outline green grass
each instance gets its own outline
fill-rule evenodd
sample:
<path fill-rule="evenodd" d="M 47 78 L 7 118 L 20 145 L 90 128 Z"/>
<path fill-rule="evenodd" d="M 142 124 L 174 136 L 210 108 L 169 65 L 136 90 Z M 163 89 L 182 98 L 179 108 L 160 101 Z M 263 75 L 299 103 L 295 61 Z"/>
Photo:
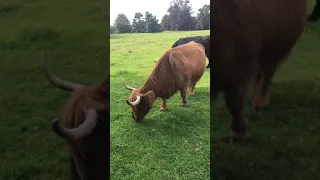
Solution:
<path fill-rule="evenodd" d="M 174 179 L 198 179 L 200 180 L 209 179 L 210 135 L 210 98 L 210 70 L 206 70 L 202 78 L 197 85 L 195 91 L 195 96 L 188 99 L 189 104 L 187 108 L 180 107 L 181 101 L 181 97 L 179 92 L 167 101 L 168 110 L 164 112 L 160 112 L 161 99 L 158 99 L 142 124 L 136 123 L 131 116 L 130 107 L 126 104 L 126 100 L 129 96 L 131 92 L 123 87 L 122 80 L 126 80 L 129 85 L 135 87 L 141 87 L 151 73 L 156 61 L 166 50 L 170 48 L 175 41 L 181 37 L 197 35 L 208 35 L 210 31 L 197 31 L 195 32 L 165 32 L 153 34 L 133 34 L 115 35 L 111 36 L 110 45 L 111 59 L 110 63 L 111 78 L 111 87 L 110 91 L 111 97 L 110 103 L 111 107 L 110 139 L 111 143 L 110 155 L 111 159 L 111 178 L 121 180 L 130 179 L 161 179 L 165 180 Z M 195 152 L 196 144 L 199 144 L 199 152 Z"/>
<path fill-rule="evenodd" d="M 1 0 L 0 5 L 0 83 L 0 180 L 68 180 L 68 159 L 64 141 L 54 134 L 51 129 L 51 119 L 58 117 L 62 106 L 70 94 L 56 89 L 47 82 L 40 67 L 40 52 L 44 49 L 47 53 L 47 60 L 52 70 L 62 78 L 87 84 L 104 79 L 108 66 L 109 34 L 107 30 L 109 26 L 107 9 L 108 1 L 96 0 L 90 4 L 83 0 L 58 0 L 54 1 L 44 0 Z M 138 87 L 142 85 L 154 67 L 154 61 L 180 37 L 195 35 L 207 35 L 208 31 L 200 32 L 166 32 L 154 34 L 131 34 L 111 36 L 111 146 L 111 179 L 209 179 L 209 158 L 210 154 L 209 135 L 209 69 L 197 86 L 195 97 L 189 99 L 189 107 L 185 109 L 180 107 L 181 98 L 178 93 L 168 101 L 168 111 L 160 113 L 159 109 L 161 101 L 157 101 L 143 124 L 137 124 L 132 120 L 129 108 L 125 101 L 131 93 L 120 84 L 123 78 L 132 86 Z M 221 99 L 214 106 L 214 114 L 212 118 L 215 128 L 211 130 L 213 134 L 214 167 L 211 177 L 217 180 L 267 180 L 271 179 L 282 180 L 307 180 L 320 179 L 320 141 L 319 137 L 320 129 L 320 81 L 320 62 L 318 54 L 320 50 L 320 23 L 316 22 L 309 25 L 288 61 L 282 65 L 275 77 L 275 83 L 272 87 L 270 104 L 263 112 L 257 113 L 248 108 L 246 114 L 250 132 L 249 146 L 241 148 L 227 144 L 230 116 Z M 199 144 L 199 152 L 195 153 L 195 144 Z M 313 6 L 314 1 L 310 1 L 309 8 Z"/>
<path fill-rule="evenodd" d="M 214 104 L 212 121 L 214 128 L 212 131 L 213 135 L 212 144 L 213 163 L 214 167 L 211 173 L 211 177 L 215 180 L 308 180 L 320 179 L 320 174 L 319 170 L 320 166 L 320 110 L 320 72 L 319 74 L 320 62 L 319 54 L 320 46 L 320 22 L 308 23 L 304 34 L 296 45 L 292 54 L 288 60 L 280 68 L 275 77 L 274 82 L 271 88 L 271 96 L 270 103 L 264 111 L 258 113 L 248 106 L 245 114 L 249 127 L 250 136 L 248 140 L 248 144 L 246 148 L 229 145 L 227 142 L 228 138 L 230 117 L 221 98 Z M 314 1 L 309 1 L 309 5 L 310 11 L 314 4 Z"/>
<path fill-rule="evenodd" d="M 0 180 L 68 180 L 68 159 L 64 141 L 51 131 L 51 120 L 59 116 L 62 107 L 70 93 L 57 90 L 45 79 L 40 66 L 40 55 L 42 50 L 46 51 L 48 64 L 57 75 L 63 78 L 86 84 L 90 84 L 105 78 L 108 67 L 109 31 L 108 33 L 109 22 L 108 18 L 109 3 L 104 0 L 97 0 L 90 2 L 83 0 L 58 0 L 54 1 L 46 0 L 1 0 L 0 5 L 0 78 L 0 133 Z"/>

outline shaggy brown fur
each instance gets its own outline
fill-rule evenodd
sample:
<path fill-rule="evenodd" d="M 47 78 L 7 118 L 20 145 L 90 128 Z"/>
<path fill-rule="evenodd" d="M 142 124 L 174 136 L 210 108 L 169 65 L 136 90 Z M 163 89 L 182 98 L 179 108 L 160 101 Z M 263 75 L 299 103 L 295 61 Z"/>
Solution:
<path fill-rule="evenodd" d="M 129 98 L 128 104 L 131 105 L 132 113 L 132 118 L 138 121 L 142 120 L 144 117 L 150 110 L 156 98 L 160 97 L 163 101 L 162 105 L 160 109 L 162 111 L 167 108 L 166 103 L 166 99 L 170 98 L 173 95 L 179 90 L 182 98 L 182 106 L 185 107 L 187 106 L 187 101 L 186 96 L 188 88 L 190 88 L 190 96 L 194 95 L 194 89 L 197 83 L 200 79 L 205 71 L 206 65 L 206 58 L 205 51 L 204 47 L 200 44 L 193 41 L 188 43 L 166 51 L 157 63 L 153 71 L 143 86 L 137 89 L 134 89 Z M 140 103 L 136 105 L 129 104 L 132 102 L 136 101 L 138 96 L 142 97 L 141 98 Z"/>
<path fill-rule="evenodd" d="M 302 33 L 306 17 L 306 0 L 270 0 L 266 1 L 256 0 L 214 0 L 211 6 L 211 68 L 211 90 L 214 98 L 220 91 L 224 92 L 227 106 L 232 116 L 231 129 L 231 143 L 239 142 L 244 143 L 246 139 L 246 135 L 247 131 L 244 116 L 245 97 L 252 82 L 255 78 L 259 80 L 258 90 L 253 101 L 253 108 L 260 109 L 267 105 L 269 100 L 269 87 L 277 67 L 289 53 Z M 290 8 L 287 7 L 290 3 Z"/>
<path fill-rule="evenodd" d="M 108 123 L 109 111 L 109 78 L 104 81 L 104 82 L 80 89 L 73 92 L 63 108 L 61 118 L 61 123 L 63 127 L 70 128 L 75 128 L 82 124 L 85 118 L 86 112 L 89 108 L 93 108 L 97 110 L 98 115 L 100 119 L 93 133 L 89 136 L 83 139 L 74 141 L 68 141 L 67 143 L 69 151 L 70 161 L 71 179 L 92 180 L 105 180 L 108 176 L 106 169 L 109 165 L 108 154 L 109 141 L 108 137 L 109 131 L 107 124 Z"/>
<path fill-rule="evenodd" d="M 43 61 L 43 68 L 47 79 L 55 86 L 64 90 L 73 91 L 63 108 L 60 121 L 61 125 L 59 125 L 59 121 L 55 121 L 52 125 L 53 131 L 66 140 L 69 153 L 70 177 L 73 180 L 105 180 L 110 178 L 108 170 L 109 162 L 109 134 L 110 132 L 108 127 L 109 111 L 110 109 L 109 104 L 110 94 L 109 96 L 110 81 L 108 76 L 103 82 L 88 86 L 62 80 L 51 73 L 45 65 L 44 59 Z M 89 112 L 98 115 L 88 118 Z"/>

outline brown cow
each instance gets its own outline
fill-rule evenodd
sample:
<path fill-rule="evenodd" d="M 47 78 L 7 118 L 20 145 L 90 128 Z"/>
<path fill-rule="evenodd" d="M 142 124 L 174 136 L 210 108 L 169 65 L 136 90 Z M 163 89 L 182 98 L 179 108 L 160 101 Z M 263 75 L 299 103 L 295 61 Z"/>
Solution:
<path fill-rule="evenodd" d="M 130 87 L 124 83 L 125 87 L 130 90 L 133 90 L 127 102 L 131 107 L 132 113 L 132 118 L 137 121 L 142 120 L 152 107 L 152 105 L 157 97 L 162 98 L 163 102 L 160 110 L 162 111 L 166 109 L 166 100 L 172 96 L 179 90 L 182 98 L 182 106 L 187 107 L 187 101 L 186 96 L 188 88 L 190 87 L 190 96 L 194 96 L 194 89 L 197 83 L 200 79 L 205 71 L 206 65 L 206 61 L 205 48 L 200 44 L 193 41 L 188 43 L 171 49 L 170 49 L 165 52 L 157 63 L 153 71 L 143 86 L 137 89 Z"/>
<path fill-rule="evenodd" d="M 52 128 L 55 133 L 67 141 L 69 155 L 70 175 L 72 180 L 105 180 L 109 178 L 109 172 L 106 170 L 109 165 L 109 129 L 107 124 L 109 116 L 109 101 L 110 97 L 109 92 L 109 77 L 100 83 L 97 83 L 91 86 L 86 86 L 75 83 L 64 81 L 52 74 L 47 68 L 43 58 L 42 63 L 44 72 L 47 79 L 55 86 L 64 90 L 73 91 L 63 108 L 60 121 L 62 126 L 59 125 L 59 121 L 55 120 L 52 125 Z"/>
<path fill-rule="evenodd" d="M 267 105 L 269 100 L 269 87 L 277 67 L 290 52 L 293 47 L 302 34 L 306 18 L 306 0 L 269 0 L 265 1 L 257 0 L 214 0 L 211 5 L 211 63 L 211 80 L 212 82 L 211 87 L 213 98 L 220 92 L 224 93 L 227 107 L 232 116 L 231 129 L 231 143 L 244 143 L 247 135 L 247 129 L 244 114 L 245 97 L 249 88 L 255 79 L 259 79 L 258 90 L 254 98 L 253 103 L 254 108 L 260 109 Z"/>

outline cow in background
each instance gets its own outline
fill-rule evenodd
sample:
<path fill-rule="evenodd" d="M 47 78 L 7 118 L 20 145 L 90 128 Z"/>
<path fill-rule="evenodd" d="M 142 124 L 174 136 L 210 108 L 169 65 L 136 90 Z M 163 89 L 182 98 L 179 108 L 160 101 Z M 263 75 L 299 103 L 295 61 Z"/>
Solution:
<path fill-rule="evenodd" d="M 180 45 L 188 43 L 192 41 L 194 41 L 203 45 L 205 49 L 205 53 L 207 58 L 208 58 L 208 64 L 206 68 L 210 68 L 210 35 L 206 35 L 208 36 L 197 36 L 181 38 L 176 41 L 172 46 L 172 48 L 176 47 Z"/>
<path fill-rule="evenodd" d="M 219 91 L 224 93 L 227 107 L 232 116 L 230 137 L 231 143 L 242 143 L 246 142 L 247 134 L 247 126 L 244 116 L 245 98 L 249 88 L 252 84 L 254 80 L 258 79 L 258 89 L 253 100 L 253 105 L 257 110 L 261 109 L 267 105 L 269 101 L 269 90 L 272 79 L 278 66 L 289 53 L 302 34 L 306 20 L 306 0 L 270 0 L 266 1 L 256 0 L 214 0 L 211 5 L 211 16 L 210 20 L 211 26 L 211 34 L 215 34 L 211 40 L 211 49 L 210 53 L 212 58 L 211 65 L 211 91 L 214 99 Z M 290 8 L 287 7 L 290 3 Z"/>
<path fill-rule="evenodd" d="M 307 19 L 309 21 L 317 21 L 319 19 L 320 15 L 320 0 L 316 0 L 316 2 L 313 8 L 312 12 Z"/>
<path fill-rule="evenodd" d="M 110 179 L 109 172 L 106 167 L 109 167 L 109 135 L 110 131 L 107 124 L 110 116 L 109 111 L 110 110 L 109 103 L 110 96 L 109 93 L 110 82 L 109 77 L 102 82 L 87 86 L 76 83 L 65 81 L 52 74 L 48 69 L 43 58 L 42 61 L 42 65 L 44 73 L 47 79 L 51 84 L 60 89 L 70 91 L 72 92 L 64 106 L 59 120 L 55 120 L 52 125 L 52 128 L 54 132 L 67 142 L 69 157 L 70 175 L 72 180 L 103 180 Z"/>
<path fill-rule="evenodd" d="M 160 110 L 162 111 L 167 109 L 166 100 L 172 96 L 179 90 L 182 98 L 182 107 L 187 107 L 187 101 L 186 97 L 188 88 L 190 88 L 190 96 L 194 96 L 194 90 L 197 83 L 200 79 L 205 71 L 206 62 L 205 49 L 201 44 L 191 41 L 189 43 L 170 49 L 165 52 L 157 63 L 151 74 L 143 86 L 137 89 L 129 86 L 124 82 L 125 87 L 130 90 L 133 90 L 126 103 L 131 106 L 132 113 L 132 118 L 137 121 L 141 121 L 150 110 L 156 98 L 162 98 L 162 104 Z"/>

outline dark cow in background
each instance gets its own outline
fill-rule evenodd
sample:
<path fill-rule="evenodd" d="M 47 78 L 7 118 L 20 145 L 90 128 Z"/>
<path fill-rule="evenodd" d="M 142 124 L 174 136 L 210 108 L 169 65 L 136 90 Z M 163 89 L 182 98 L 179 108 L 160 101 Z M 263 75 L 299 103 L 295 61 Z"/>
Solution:
<path fill-rule="evenodd" d="M 43 58 L 42 63 L 44 72 L 47 79 L 56 87 L 63 90 L 72 91 L 71 95 L 64 106 L 60 118 L 60 124 L 58 120 L 53 121 L 52 127 L 53 131 L 62 138 L 67 141 L 69 155 L 70 175 L 72 180 L 105 180 L 110 178 L 107 168 L 109 165 L 109 134 L 110 132 L 107 123 L 109 123 L 109 101 L 110 97 L 109 92 L 109 88 L 110 82 L 109 77 L 102 82 L 89 86 L 79 84 L 62 80 L 51 73 L 46 66 Z"/>
<path fill-rule="evenodd" d="M 317 21 L 319 19 L 320 15 L 320 0 L 316 0 L 316 2 L 313 9 L 311 14 L 309 16 L 307 20 L 310 21 Z"/>
<path fill-rule="evenodd" d="M 247 135 L 247 127 L 244 115 L 245 98 L 249 88 L 258 76 L 258 88 L 253 101 L 254 108 L 261 109 L 269 103 L 269 88 L 273 77 L 277 67 L 288 54 L 302 34 L 306 20 L 306 0 L 270 0 L 266 1 L 256 0 L 216 0 L 211 2 L 211 33 L 213 37 L 211 40 L 211 55 L 212 59 L 211 64 L 211 88 L 213 99 L 220 92 L 224 93 L 227 107 L 232 116 L 231 129 L 231 143 L 244 143 Z M 290 8 L 287 7 L 290 3 Z"/>
<path fill-rule="evenodd" d="M 191 41 L 189 43 L 170 49 L 165 52 L 157 63 L 151 74 L 143 86 L 137 89 L 130 87 L 124 82 L 126 88 L 133 91 L 126 103 L 131 106 L 132 114 L 132 118 L 137 121 L 141 121 L 150 110 L 156 98 L 160 97 L 163 101 L 160 110 L 162 111 L 167 109 L 166 100 L 172 96 L 179 90 L 182 98 L 182 106 L 187 107 L 187 101 L 186 97 L 188 88 L 190 88 L 190 96 L 194 96 L 194 90 L 197 83 L 200 79 L 205 71 L 206 62 L 205 49 L 201 44 Z"/>
<path fill-rule="evenodd" d="M 203 45 L 205 49 L 205 53 L 207 58 L 208 58 L 208 64 L 206 68 L 210 68 L 210 35 L 206 35 L 208 36 L 195 36 L 191 37 L 181 38 L 175 42 L 172 46 L 172 48 L 176 47 L 180 45 L 188 43 L 192 41 L 194 41 Z"/>

